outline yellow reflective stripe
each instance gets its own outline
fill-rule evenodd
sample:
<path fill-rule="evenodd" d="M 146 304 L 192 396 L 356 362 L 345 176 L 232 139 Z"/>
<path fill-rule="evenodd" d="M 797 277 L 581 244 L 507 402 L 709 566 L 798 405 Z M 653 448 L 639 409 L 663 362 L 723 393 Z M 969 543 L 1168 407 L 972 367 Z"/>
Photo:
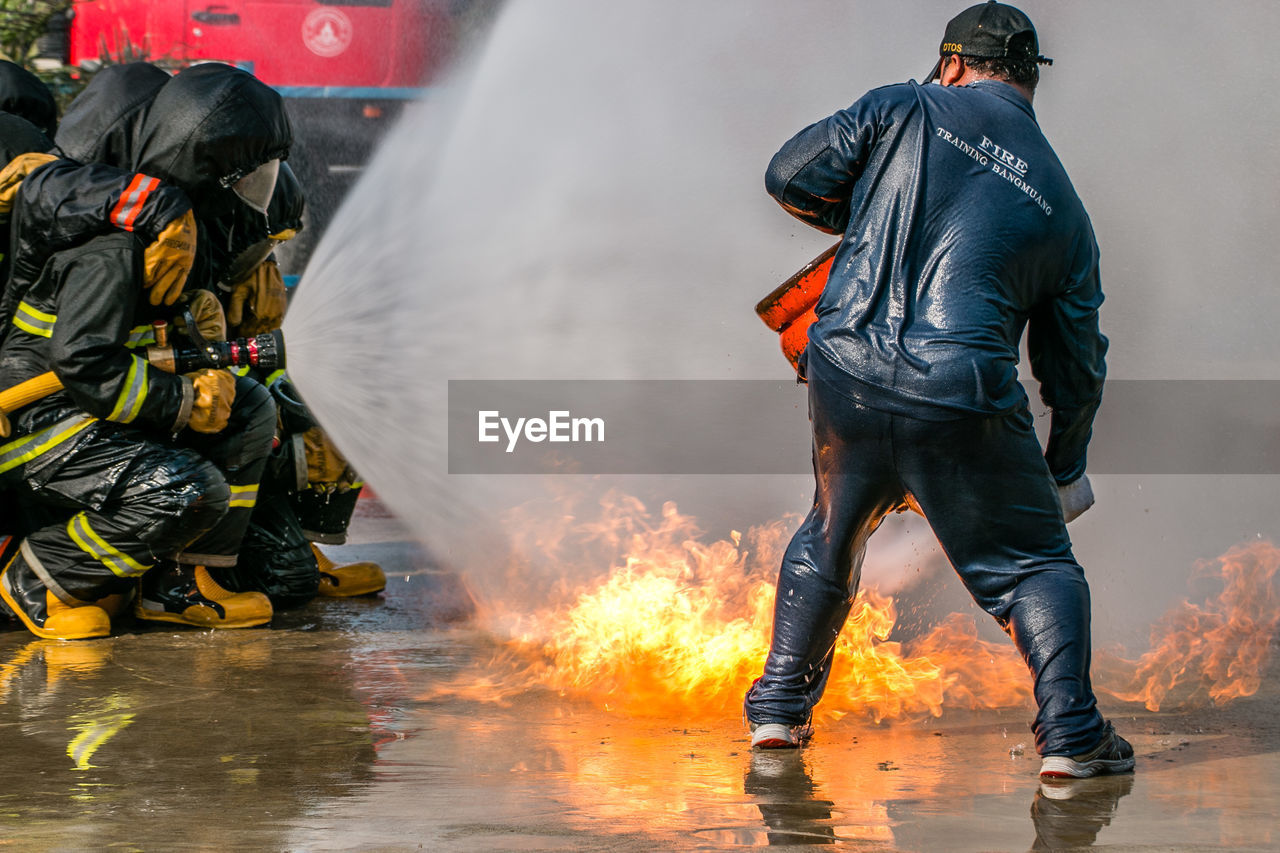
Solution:
<path fill-rule="evenodd" d="M 52 330 L 38 327 L 32 325 L 23 321 L 24 320 L 16 314 L 12 322 L 18 328 L 31 334 L 47 338 L 51 338 Z"/>
<path fill-rule="evenodd" d="M 102 563 L 114 573 L 122 577 L 133 577 L 143 574 L 151 566 L 145 566 L 134 559 L 116 549 L 105 541 L 89 525 L 86 513 L 82 512 L 72 518 L 67 525 L 69 535 L 81 549 Z M 85 537 L 92 541 L 88 542 Z"/>
<path fill-rule="evenodd" d="M 128 423 L 136 419 L 147 396 L 149 389 L 148 363 L 145 359 L 134 357 L 140 379 L 140 388 L 127 413 L 124 422 Z"/>
<path fill-rule="evenodd" d="M 268 387 L 273 386 L 276 382 L 285 377 L 287 371 L 280 369 L 269 374 L 263 384 Z"/>
<path fill-rule="evenodd" d="M 238 507 L 251 508 L 255 506 L 259 488 L 257 484 L 239 486 L 233 485 L 230 487 L 231 493 L 230 508 Z"/>
<path fill-rule="evenodd" d="M 125 344 L 126 348 L 135 348 L 155 344 L 155 333 L 154 326 L 148 324 L 136 327 L 130 331 L 129 337 Z"/>
<path fill-rule="evenodd" d="M 41 455 L 61 443 L 71 438 L 97 420 L 89 415 L 77 415 L 38 432 L 0 446 L 0 475 Z"/>
<path fill-rule="evenodd" d="M 350 484 L 350 488 L 353 489 L 362 488 L 364 485 L 363 481 L 355 481 Z"/>
<path fill-rule="evenodd" d="M 39 310 L 25 302 L 20 302 L 17 308 L 12 321 L 15 326 L 31 334 L 47 338 L 51 337 L 53 329 L 57 319 L 56 315 L 47 313 Z"/>
<path fill-rule="evenodd" d="M 136 418 L 147 395 L 148 389 L 148 379 L 147 362 L 138 356 L 133 356 L 131 365 L 112 412 L 107 416 L 107 420 L 123 423 L 130 423 Z"/>
<path fill-rule="evenodd" d="M 56 314 L 47 313 L 37 309 L 24 301 L 21 301 L 17 307 L 17 311 L 26 315 L 34 321 L 42 322 L 52 324 L 56 322 L 57 318 Z"/>
<path fill-rule="evenodd" d="M 248 375 L 251 367 L 246 365 L 246 366 L 231 368 L 230 372 L 239 377 L 244 377 Z"/>

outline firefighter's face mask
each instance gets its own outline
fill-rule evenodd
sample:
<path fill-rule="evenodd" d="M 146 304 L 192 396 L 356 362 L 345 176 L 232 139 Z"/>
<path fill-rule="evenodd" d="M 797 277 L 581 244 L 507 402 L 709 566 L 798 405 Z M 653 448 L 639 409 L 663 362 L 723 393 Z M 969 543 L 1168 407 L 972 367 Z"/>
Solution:
<path fill-rule="evenodd" d="M 280 166 L 280 159 L 271 159 L 241 178 L 232 187 L 234 194 L 249 206 L 260 213 L 265 214 L 275 188 Z"/>

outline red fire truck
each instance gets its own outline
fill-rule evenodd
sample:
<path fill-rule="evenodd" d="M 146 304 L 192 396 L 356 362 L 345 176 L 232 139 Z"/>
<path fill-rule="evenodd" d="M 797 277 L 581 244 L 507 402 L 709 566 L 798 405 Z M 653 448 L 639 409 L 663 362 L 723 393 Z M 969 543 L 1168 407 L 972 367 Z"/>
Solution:
<path fill-rule="evenodd" d="M 219 61 L 245 68 L 285 96 L 297 139 L 289 160 L 308 193 L 309 225 L 283 260 L 287 272 L 300 273 L 307 253 L 379 141 L 407 101 L 419 97 L 448 60 L 454 44 L 455 22 L 473 4 L 466 0 L 162 0 L 76 0 L 67 33 L 69 64 L 90 68 L 95 63 L 140 57 L 178 67 L 201 61 Z"/>

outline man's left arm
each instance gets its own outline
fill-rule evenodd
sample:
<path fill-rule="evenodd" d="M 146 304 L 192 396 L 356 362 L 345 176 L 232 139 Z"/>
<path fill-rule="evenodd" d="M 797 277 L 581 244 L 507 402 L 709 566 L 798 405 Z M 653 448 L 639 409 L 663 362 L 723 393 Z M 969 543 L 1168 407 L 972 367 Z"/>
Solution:
<path fill-rule="evenodd" d="M 1087 447 L 1091 437 L 1093 420 L 1100 404 L 1105 376 L 1105 355 L 1109 343 L 1099 328 L 1099 308 L 1103 300 L 1098 271 L 1098 250 L 1091 231 L 1085 231 L 1077 243 L 1075 270 L 1062 291 L 1038 306 L 1029 318 L 1028 345 L 1032 372 L 1040 383 L 1042 400 L 1052 411 L 1051 427 L 1045 457 L 1051 472 L 1060 487 L 1074 482 L 1085 474 Z"/>

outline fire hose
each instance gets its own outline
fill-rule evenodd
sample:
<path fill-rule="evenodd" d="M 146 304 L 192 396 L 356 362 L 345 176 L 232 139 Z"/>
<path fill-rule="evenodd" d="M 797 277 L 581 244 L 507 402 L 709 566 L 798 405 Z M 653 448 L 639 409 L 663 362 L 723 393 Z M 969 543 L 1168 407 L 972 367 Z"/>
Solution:
<path fill-rule="evenodd" d="M 176 374 L 200 370 L 250 366 L 270 371 L 284 368 L 286 359 L 283 336 L 280 330 L 224 341 L 204 341 L 196 330 L 195 323 L 188 313 L 186 320 L 188 333 L 192 338 L 190 343 L 169 344 L 168 327 L 164 320 L 153 323 L 157 344 L 146 348 L 147 361 L 159 370 Z M 0 438 L 9 436 L 11 430 L 7 414 L 62 390 L 64 386 L 55 373 L 50 371 L 0 392 Z"/>

